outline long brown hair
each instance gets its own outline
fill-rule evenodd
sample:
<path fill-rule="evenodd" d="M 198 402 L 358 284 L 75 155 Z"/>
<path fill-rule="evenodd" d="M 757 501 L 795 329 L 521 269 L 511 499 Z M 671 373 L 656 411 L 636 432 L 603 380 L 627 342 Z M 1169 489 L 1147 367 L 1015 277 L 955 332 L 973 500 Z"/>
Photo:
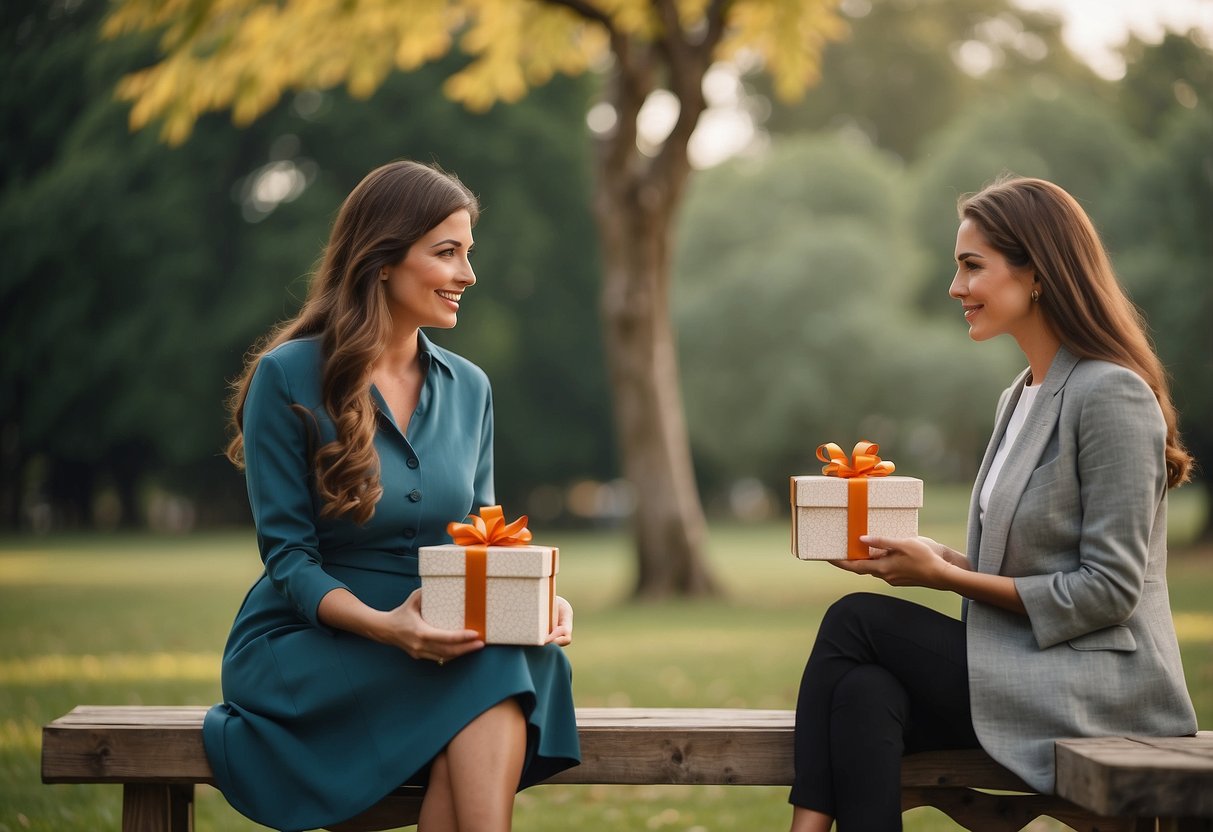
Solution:
<path fill-rule="evenodd" d="M 400 160 L 372 170 L 350 193 L 339 210 L 320 264 L 314 273 L 305 302 L 296 317 L 278 324 L 255 344 L 229 398 L 232 435 L 225 454 L 237 467 L 243 467 L 243 408 L 253 374 L 263 356 L 286 341 L 320 334 L 323 354 L 322 401 L 336 428 L 336 439 L 314 450 L 312 459 L 315 487 L 322 502 L 321 516 L 348 516 L 359 524 L 369 520 L 382 493 L 377 455 L 373 447 L 376 416 L 370 393 L 372 366 L 382 353 L 391 334 L 391 322 L 378 275 L 382 269 L 400 263 L 412 244 L 456 211 L 468 210 L 474 225 L 480 212 L 476 197 L 453 175 L 438 167 Z"/>
<path fill-rule="evenodd" d="M 1079 357 L 1105 360 L 1132 370 L 1145 380 L 1156 396 L 1166 423 L 1166 464 L 1169 487 L 1176 487 L 1189 479 L 1192 460 L 1181 441 L 1166 374 L 1149 340 L 1143 316 L 1127 296 L 1114 274 L 1107 252 L 1085 211 L 1069 193 L 1052 183 L 1038 179 L 1011 177 L 1000 179 L 974 195 L 963 197 L 959 204 L 959 217 L 972 219 L 982 228 L 992 246 L 1016 267 L 1031 266 L 1042 286 L 1039 304 L 1047 324 L 1069 350 Z"/>

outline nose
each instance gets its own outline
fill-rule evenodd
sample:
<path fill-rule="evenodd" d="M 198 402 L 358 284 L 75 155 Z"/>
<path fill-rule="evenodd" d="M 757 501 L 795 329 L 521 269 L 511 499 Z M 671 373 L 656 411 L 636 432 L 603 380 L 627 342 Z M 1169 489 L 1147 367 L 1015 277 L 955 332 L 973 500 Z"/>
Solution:
<path fill-rule="evenodd" d="M 464 264 L 464 271 L 458 280 L 466 286 L 470 286 L 475 284 L 477 280 L 475 273 L 470 261 L 465 259 Z"/>
<path fill-rule="evenodd" d="M 953 298 L 960 299 L 968 295 L 967 281 L 963 278 L 961 270 L 958 268 L 948 289 L 949 295 Z"/>

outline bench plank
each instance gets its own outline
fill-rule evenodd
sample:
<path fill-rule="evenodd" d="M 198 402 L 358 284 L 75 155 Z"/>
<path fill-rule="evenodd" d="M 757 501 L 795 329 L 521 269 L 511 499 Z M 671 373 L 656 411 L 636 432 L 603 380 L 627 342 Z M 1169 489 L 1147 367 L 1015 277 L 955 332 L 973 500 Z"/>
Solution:
<path fill-rule="evenodd" d="M 213 783 L 213 776 L 202 744 L 202 722 L 206 707 L 108 706 L 79 706 L 43 728 L 42 773 L 44 783 Z"/>
<path fill-rule="evenodd" d="M 579 708 L 576 715 L 584 762 L 546 782 L 569 784 L 696 784 L 787 786 L 792 782 L 794 713 L 787 710 L 691 708 Z M 193 784 L 214 782 L 201 740 L 205 706 L 81 706 L 43 728 L 42 777 L 45 783 L 111 783 L 124 785 L 124 832 L 190 832 L 193 828 Z M 1098 818 L 1061 798 L 1031 794 L 991 795 L 973 789 L 1031 792 L 1029 787 L 979 749 L 921 753 L 905 757 L 901 770 L 905 806 L 933 805 L 974 829 L 1016 829 L 1036 815 L 1049 814 L 1080 830 L 1133 830 L 1133 822 Z M 420 802 L 420 789 L 401 788 L 363 815 L 331 828 L 340 832 L 366 832 L 414 823 Z M 1156 751 L 1182 756 L 1186 740 L 1160 741 Z M 1201 744 L 1189 758 L 1213 768 Z M 1133 813 L 1113 812 L 1088 804 L 1079 804 L 1101 815 Z M 1186 809 L 1199 805 L 1184 798 L 1180 806 Z"/>
<path fill-rule="evenodd" d="M 576 715 L 584 762 L 546 782 L 576 784 L 654 784 L 790 785 L 792 781 L 792 736 L 795 713 L 785 710 L 690 708 L 577 708 Z M 45 783 L 213 783 L 213 776 L 203 750 L 201 728 L 205 706 L 79 706 L 43 728 L 42 776 Z M 979 750 L 911 754 L 903 763 L 903 786 L 965 786 L 1030 792 L 1023 782 Z"/>
<path fill-rule="evenodd" d="M 1099 813 L 1201 818 L 1213 818 L 1213 731 L 1201 731 L 1194 737 L 1170 738 L 1102 738 L 1061 740 L 1057 742 L 1057 793 L 1079 805 Z"/>

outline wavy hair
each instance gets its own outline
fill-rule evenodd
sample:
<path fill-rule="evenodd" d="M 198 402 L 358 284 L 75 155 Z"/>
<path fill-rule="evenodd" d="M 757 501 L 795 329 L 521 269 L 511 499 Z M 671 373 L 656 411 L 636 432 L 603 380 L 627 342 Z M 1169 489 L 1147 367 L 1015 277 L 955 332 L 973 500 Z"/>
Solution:
<path fill-rule="evenodd" d="M 1004 177 L 975 194 L 962 197 L 958 207 L 959 217 L 971 219 L 981 227 L 992 246 L 1016 267 L 1031 266 L 1042 286 L 1039 305 L 1047 324 L 1067 348 L 1079 357 L 1105 360 L 1133 370 L 1149 385 L 1160 405 L 1166 423 L 1166 463 L 1168 486 L 1173 488 L 1189 480 L 1193 461 L 1181 442 L 1167 376 L 1150 342 L 1143 316 L 1127 296 L 1116 277 L 1100 237 L 1084 210 L 1070 194 L 1051 182 L 1033 178 Z"/>
<path fill-rule="evenodd" d="M 411 245 L 458 210 L 468 211 L 474 225 L 480 213 L 477 199 L 456 177 L 438 167 L 398 160 L 373 170 L 357 185 L 341 205 L 318 267 L 312 277 L 306 299 L 297 316 L 275 326 L 252 347 L 241 375 L 233 382 L 228 403 L 232 436 L 225 454 L 238 467 L 244 467 L 243 410 L 251 380 L 262 357 L 286 341 L 311 336 L 322 336 L 322 401 L 336 428 L 336 439 L 316 449 L 309 446 L 315 487 L 322 504 L 321 517 L 347 516 L 361 525 L 369 520 L 382 493 L 378 457 L 373 446 L 377 418 L 370 393 L 372 366 L 384 351 L 393 328 L 379 277 L 381 269 L 401 263 Z M 291 406 L 306 423 L 313 421 L 312 414 L 299 404 Z"/>

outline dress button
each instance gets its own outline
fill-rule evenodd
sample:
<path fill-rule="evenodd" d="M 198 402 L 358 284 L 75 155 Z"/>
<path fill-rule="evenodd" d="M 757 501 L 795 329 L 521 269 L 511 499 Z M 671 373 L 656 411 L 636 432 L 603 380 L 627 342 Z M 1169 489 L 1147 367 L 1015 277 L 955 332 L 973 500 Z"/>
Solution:
<path fill-rule="evenodd" d="M 403 533 L 406 539 L 410 539 L 414 538 L 417 534 L 416 530 L 411 528 L 406 528 Z"/>
<path fill-rule="evenodd" d="M 411 469 L 416 469 L 419 465 L 419 461 L 415 457 L 411 457 L 407 459 L 407 467 Z"/>
<path fill-rule="evenodd" d="M 412 502 L 418 502 L 422 499 L 422 495 L 420 491 L 415 489 L 408 493 L 408 499 Z"/>

